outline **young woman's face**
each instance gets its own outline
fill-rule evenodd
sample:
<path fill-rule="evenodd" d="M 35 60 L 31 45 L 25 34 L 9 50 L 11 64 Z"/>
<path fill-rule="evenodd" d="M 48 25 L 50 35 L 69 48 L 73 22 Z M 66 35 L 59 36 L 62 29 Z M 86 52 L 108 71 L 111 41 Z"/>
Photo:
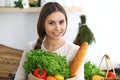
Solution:
<path fill-rule="evenodd" d="M 53 13 L 48 16 L 45 21 L 45 27 L 46 35 L 48 38 L 55 39 L 60 39 L 64 34 L 66 30 L 66 22 L 65 15 L 62 13 L 58 11 L 57 11 Z"/>

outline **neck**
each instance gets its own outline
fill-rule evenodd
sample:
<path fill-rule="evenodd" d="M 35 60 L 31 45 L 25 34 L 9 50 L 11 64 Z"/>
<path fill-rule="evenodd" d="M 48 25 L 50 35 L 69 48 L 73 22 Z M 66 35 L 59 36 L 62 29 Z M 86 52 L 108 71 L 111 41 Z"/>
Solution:
<path fill-rule="evenodd" d="M 43 43 L 43 44 L 47 50 L 52 51 L 54 51 L 59 48 L 65 44 L 65 42 L 62 38 L 58 40 L 53 40 L 45 38 L 44 42 Z"/>

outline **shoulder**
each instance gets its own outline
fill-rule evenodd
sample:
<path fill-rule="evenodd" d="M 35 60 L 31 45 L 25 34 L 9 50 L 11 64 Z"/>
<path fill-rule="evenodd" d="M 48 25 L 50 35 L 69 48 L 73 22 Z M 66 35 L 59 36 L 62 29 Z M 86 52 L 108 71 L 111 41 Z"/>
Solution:
<path fill-rule="evenodd" d="M 77 45 L 70 42 L 66 42 L 65 47 L 67 47 L 69 49 L 77 49 L 78 50 L 80 46 Z"/>
<path fill-rule="evenodd" d="M 73 59 L 77 52 L 79 48 L 79 46 L 70 42 L 66 42 L 64 46 L 60 49 L 59 50 L 60 55 L 65 56 L 66 56 L 68 62 L 70 65 L 71 60 Z"/>
<path fill-rule="evenodd" d="M 29 51 L 33 49 L 34 49 L 35 46 L 37 41 L 35 40 L 36 41 L 31 41 L 27 42 L 26 46 L 26 50 Z"/>
<path fill-rule="evenodd" d="M 66 42 L 64 46 L 59 50 L 64 51 L 64 55 L 66 52 L 67 55 L 71 55 L 76 53 L 78 51 L 79 47 L 79 46 L 74 44 L 70 42 Z"/>

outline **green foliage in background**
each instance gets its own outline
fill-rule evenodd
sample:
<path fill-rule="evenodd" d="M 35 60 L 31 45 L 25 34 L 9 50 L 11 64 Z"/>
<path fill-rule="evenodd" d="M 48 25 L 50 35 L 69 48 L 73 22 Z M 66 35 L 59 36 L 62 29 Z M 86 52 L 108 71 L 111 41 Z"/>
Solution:
<path fill-rule="evenodd" d="M 16 7 L 23 8 L 22 1 L 23 0 L 17 0 L 19 1 L 14 1 L 15 6 L 13 7 Z"/>

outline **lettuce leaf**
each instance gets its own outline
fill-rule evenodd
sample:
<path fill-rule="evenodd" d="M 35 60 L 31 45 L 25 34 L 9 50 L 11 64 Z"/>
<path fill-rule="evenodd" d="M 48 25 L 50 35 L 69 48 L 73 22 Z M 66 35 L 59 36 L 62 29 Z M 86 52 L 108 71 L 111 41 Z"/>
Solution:
<path fill-rule="evenodd" d="M 70 76 L 70 69 L 68 64 L 67 63 L 66 57 L 65 56 L 61 56 L 56 53 L 51 52 L 49 51 L 45 51 L 40 49 L 38 50 L 32 50 L 26 54 L 27 61 L 25 62 L 23 66 L 25 70 L 26 74 L 32 73 L 37 67 L 39 67 L 45 69 L 46 69 L 47 73 L 47 75 L 52 75 L 59 74 L 63 76 L 65 77 L 63 78 L 69 78 Z"/>

